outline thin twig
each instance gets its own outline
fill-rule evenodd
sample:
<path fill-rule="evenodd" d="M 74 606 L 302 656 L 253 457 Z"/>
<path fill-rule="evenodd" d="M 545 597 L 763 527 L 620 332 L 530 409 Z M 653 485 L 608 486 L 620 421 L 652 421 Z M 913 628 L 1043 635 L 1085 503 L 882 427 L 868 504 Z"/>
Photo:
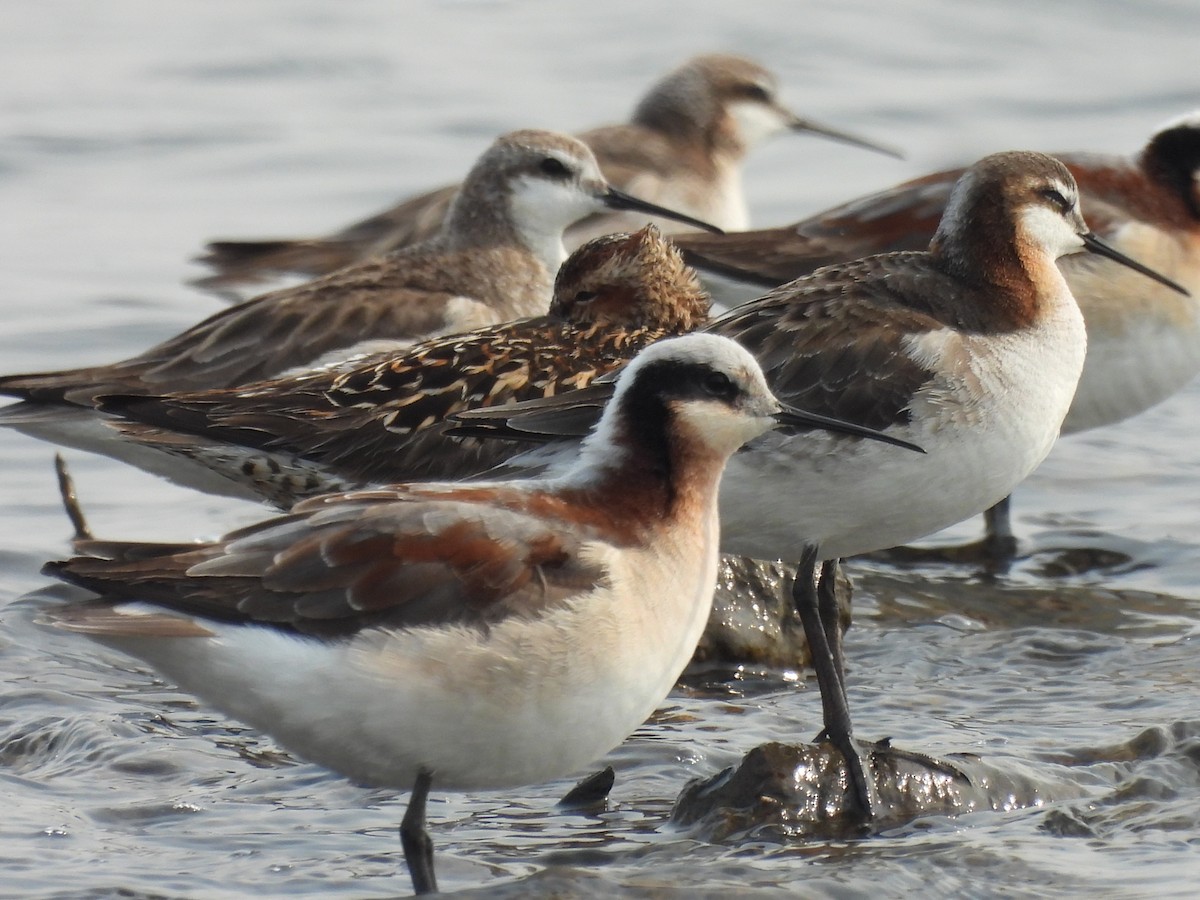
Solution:
<path fill-rule="evenodd" d="M 88 525 L 78 500 L 73 479 L 69 471 L 65 460 L 60 453 L 55 453 L 55 468 L 58 480 L 60 494 L 64 509 L 75 530 L 74 542 L 90 540 L 94 537 Z"/>

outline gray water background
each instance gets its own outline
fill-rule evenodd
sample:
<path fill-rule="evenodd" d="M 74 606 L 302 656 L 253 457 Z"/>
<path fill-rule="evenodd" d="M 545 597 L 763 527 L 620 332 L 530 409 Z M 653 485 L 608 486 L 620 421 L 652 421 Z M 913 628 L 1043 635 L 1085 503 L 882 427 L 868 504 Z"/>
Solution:
<path fill-rule="evenodd" d="M 924 172 L 1005 148 L 1134 151 L 1163 120 L 1199 108 L 1200 8 L 1193 0 L 1142 2 L 689 3 L 366 2 L 10 2 L 0 5 L 0 370 L 10 372 L 110 361 L 136 352 L 221 306 L 183 284 L 202 270 L 186 262 L 207 237 L 321 233 L 420 189 L 458 178 L 497 132 L 518 127 L 577 129 L 624 118 L 650 81 L 691 54 L 715 49 L 752 56 L 778 72 L 795 109 L 907 149 L 903 163 L 809 138 L 781 138 L 757 151 L 746 172 L 755 223 L 775 224 Z M 1200 467 L 1195 450 L 1197 385 L 1127 424 L 1065 440 L 1016 496 L 1017 531 L 1030 555 L 998 581 L 958 568 L 858 562 L 850 694 L 860 733 L 933 753 L 972 752 L 1046 783 L 1042 807 L 922 821 L 863 842 L 791 843 L 766 834 L 715 845 L 665 823 L 672 799 L 687 778 L 712 774 L 763 740 L 811 738 L 819 726 L 816 690 L 801 674 L 744 672 L 735 682 L 686 685 L 610 759 L 619 772 L 609 812 L 594 817 L 553 810 L 568 781 L 499 794 L 435 794 L 430 810 L 443 890 L 574 896 L 1022 896 L 1189 897 L 1200 893 Z M 362 788 L 282 754 L 269 740 L 200 706 L 132 660 L 33 624 L 35 609 L 61 594 L 37 574 L 42 561 L 67 552 L 68 527 L 58 506 L 47 445 L 0 431 L 0 897 L 405 896 L 395 831 L 407 797 Z M 215 534 L 261 517 L 258 507 L 193 495 L 106 460 L 71 454 L 83 501 L 100 536 L 175 540 Z M 935 540 L 973 535 L 973 522 Z"/>

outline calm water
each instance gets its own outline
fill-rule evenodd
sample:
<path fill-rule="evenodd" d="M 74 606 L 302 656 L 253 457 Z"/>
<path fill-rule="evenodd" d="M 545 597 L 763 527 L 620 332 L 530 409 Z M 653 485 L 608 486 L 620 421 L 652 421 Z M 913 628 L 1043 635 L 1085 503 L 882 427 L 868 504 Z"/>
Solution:
<path fill-rule="evenodd" d="M 693 53 L 717 48 L 756 57 L 779 72 L 797 109 L 908 149 L 905 163 L 803 138 L 780 139 L 756 154 L 747 182 L 758 223 L 779 222 L 942 165 L 1013 147 L 1129 152 L 1166 118 L 1200 107 L 1195 71 L 1200 10 L 1193 2 L 953 3 L 693 3 L 682 20 L 633 0 L 588 4 L 355 2 L 63 3 L 0 6 L 0 241 L 3 277 L 0 370 L 12 371 L 106 361 L 133 353 L 219 307 L 183 284 L 200 271 L 186 262 L 206 237 L 297 233 L 340 225 L 405 193 L 458 177 L 495 132 L 528 125 L 575 129 L 622 118 L 651 79 Z M 782 673 L 684 689 L 610 759 L 619 771 L 610 811 L 596 817 L 553 811 L 566 782 L 505 795 L 437 795 L 430 808 L 444 890 L 595 896 L 884 896 L 1194 896 L 1200 876 L 1200 470 L 1195 448 L 1197 386 L 1135 422 L 1065 441 L 1017 496 L 1018 531 L 1030 553 L 1008 576 L 991 582 L 966 570 L 857 563 L 856 625 L 848 640 L 859 732 L 933 753 L 970 751 L 1046 784 L 1042 807 L 923 821 L 860 843 L 797 844 L 757 838 L 714 845 L 665 824 L 672 800 L 687 778 L 714 773 L 763 740 L 810 738 L 818 728 L 815 689 Z M 385 897 L 409 892 L 394 833 L 406 798 L 360 788 L 283 755 L 267 740 L 211 713 L 130 661 L 32 622 L 48 595 L 38 566 L 68 549 L 46 446 L 0 431 L 0 771 L 6 800 L 0 827 L 0 894 L 11 897 L 324 895 Z M 175 540 L 219 532 L 259 517 L 258 508 L 190 495 L 107 461 L 76 455 L 71 460 L 97 534 Z"/>

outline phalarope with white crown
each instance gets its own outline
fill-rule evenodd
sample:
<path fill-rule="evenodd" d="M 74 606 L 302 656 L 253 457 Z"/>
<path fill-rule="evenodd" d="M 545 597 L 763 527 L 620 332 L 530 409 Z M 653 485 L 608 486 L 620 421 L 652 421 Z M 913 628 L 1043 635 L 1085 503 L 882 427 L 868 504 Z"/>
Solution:
<path fill-rule="evenodd" d="M 1141 413 L 1175 394 L 1200 372 L 1200 112 L 1165 123 L 1132 158 L 1084 152 L 1058 155 L 1078 182 L 1082 209 L 1093 231 L 1121 251 L 1136 258 L 1189 289 L 1190 297 L 1156 284 L 1111 262 L 1091 255 L 1066 256 L 1059 264 L 1084 316 L 1088 337 L 1088 352 L 1076 393 L 1061 430 L 1066 435 L 1111 424 Z M 961 168 L 932 174 L 820 213 L 790 226 L 708 239 L 703 234 L 680 236 L 677 241 L 708 283 L 734 289 L 725 299 L 741 296 L 756 295 L 764 284 L 783 283 L 825 265 L 872 253 L 923 248 L 936 228 Z M 1006 503 L 988 513 L 989 540 L 999 546 L 1012 544 Z"/>
<path fill-rule="evenodd" d="M 236 531 L 212 543 L 173 545 L 92 541 L 79 545 L 88 555 L 47 565 L 48 573 L 95 591 L 102 598 L 48 609 L 43 618 L 141 659 L 223 711 L 274 736 L 295 753 L 363 783 L 413 791 L 400 833 L 415 891 L 436 892 L 432 845 L 424 824 L 430 786 L 472 790 L 540 782 L 570 774 L 620 743 L 663 701 L 689 659 L 705 624 L 714 591 L 718 550 L 717 489 L 723 466 L 740 444 L 775 426 L 863 429 L 784 408 L 771 394 L 753 357 L 733 342 L 713 335 L 689 335 L 652 345 L 623 371 L 610 406 L 569 472 L 553 479 L 483 484 L 421 484 L 317 498 L 284 516 Z"/>
<path fill-rule="evenodd" d="M 730 461 L 721 489 L 722 550 L 757 558 L 801 560 L 794 591 L 820 686 L 825 724 L 823 733 L 846 757 L 851 791 L 865 818 L 874 814 L 871 793 L 851 728 L 832 579 L 838 558 L 888 548 L 929 534 L 983 511 L 1011 491 L 1049 452 L 1067 412 L 1085 359 L 1086 337 L 1082 316 L 1055 261 L 1061 256 L 1086 249 L 1132 266 L 1152 278 L 1165 279 L 1108 247 L 1083 222 L 1074 178 L 1061 163 L 1040 153 L 1011 152 L 985 157 L 959 178 L 928 251 L 880 255 L 820 269 L 718 319 L 707 330 L 736 340 L 757 356 L 772 389 L 786 402 L 865 425 L 924 448 L 926 455 L 899 453 L 847 436 L 800 439 L 779 433 L 756 439 Z M 476 432 L 531 438 L 543 433 L 557 437 L 587 421 L 580 408 L 603 399 L 604 384 L 562 398 L 464 414 Z M 566 411 L 564 428 L 552 418 L 555 405 Z M 824 559 L 821 589 L 816 588 L 816 567 Z"/>
<path fill-rule="evenodd" d="M 727 231 L 747 229 L 749 217 L 740 170 L 747 153 L 768 137 L 787 131 L 816 134 L 898 157 L 896 150 L 795 114 L 780 102 L 777 78 L 768 70 L 749 60 L 723 53 L 695 57 L 657 81 L 639 103 L 629 123 L 595 128 L 577 136 L 591 148 L 610 183 L 647 200 L 707 221 Z M 217 270 L 217 274 L 195 281 L 200 286 L 221 290 L 285 273 L 316 275 L 428 238 L 443 219 L 458 186 L 450 186 L 409 200 L 324 238 L 290 240 L 213 242 L 199 260 Z M 572 249 L 597 234 L 638 229 L 646 218 L 606 212 L 568 229 L 567 244 Z M 656 220 L 663 231 L 679 230 L 672 222 Z"/>

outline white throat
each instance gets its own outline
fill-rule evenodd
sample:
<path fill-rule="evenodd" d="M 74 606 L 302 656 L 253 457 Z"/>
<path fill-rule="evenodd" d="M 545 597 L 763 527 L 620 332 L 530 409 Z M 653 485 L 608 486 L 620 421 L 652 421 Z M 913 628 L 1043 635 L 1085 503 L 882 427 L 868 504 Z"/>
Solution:
<path fill-rule="evenodd" d="M 523 177 L 513 184 L 509 203 L 511 222 L 523 245 L 539 258 L 551 273 L 555 273 L 567 256 L 563 241 L 563 232 L 570 225 L 598 209 L 600 204 L 596 199 L 583 192 L 577 185 L 553 183 L 542 179 Z"/>
<path fill-rule="evenodd" d="M 744 150 L 749 151 L 768 138 L 786 130 L 787 125 L 779 112 L 760 102 L 733 102 L 728 108 L 729 113 L 737 125 L 738 131 Z"/>
<path fill-rule="evenodd" d="M 1084 245 L 1080 236 L 1062 215 L 1043 205 L 1034 205 L 1021 210 L 1017 232 L 1054 259 L 1082 250 Z"/>

